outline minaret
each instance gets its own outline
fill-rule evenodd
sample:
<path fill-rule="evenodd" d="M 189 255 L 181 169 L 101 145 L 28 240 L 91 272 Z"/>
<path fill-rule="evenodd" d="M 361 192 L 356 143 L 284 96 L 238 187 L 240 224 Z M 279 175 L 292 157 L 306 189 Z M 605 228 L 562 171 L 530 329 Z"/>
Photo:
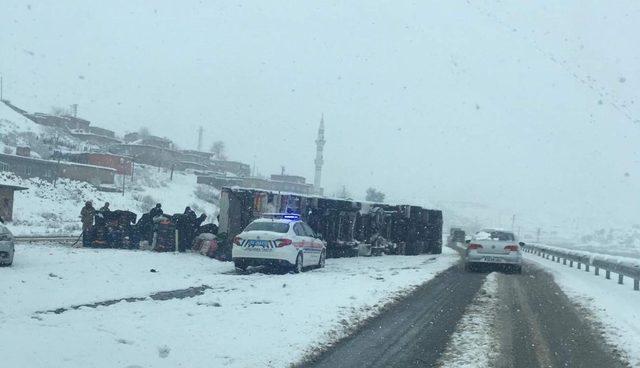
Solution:
<path fill-rule="evenodd" d="M 323 160 L 323 148 L 325 143 L 324 132 L 324 120 L 322 115 L 317 138 L 315 142 L 316 144 L 315 172 L 314 181 L 314 189 L 317 194 L 322 194 L 321 181 L 322 170 Z"/>

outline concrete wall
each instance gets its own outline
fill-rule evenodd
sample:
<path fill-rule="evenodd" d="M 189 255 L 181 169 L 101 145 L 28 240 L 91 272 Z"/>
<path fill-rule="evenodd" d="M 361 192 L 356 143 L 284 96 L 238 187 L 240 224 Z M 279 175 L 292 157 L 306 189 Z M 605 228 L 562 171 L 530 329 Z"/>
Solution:
<path fill-rule="evenodd" d="M 29 178 L 38 177 L 45 180 L 54 180 L 58 178 L 66 178 L 90 183 L 94 185 L 114 184 L 116 170 L 109 168 L 98 167 L 89 165 L 76 164 L 62 161 L 61 162 L 31 158 L 24 157 L 13 155 L 0 154 L 0 160 L 8 165 L 8 170 L 23 178 Z"/>
<path fill-rule="evenodd" d="M 148 164 L 153 166 L 169 168 L 177 162 L 174 155 L 174 151 L 154 146 L 131 144 L 118 144 L 109 147 L 109 152 L 119 155 L 123 155 L 133 157 L 134 161 L 138 163 Z"/>
<path fill-rule="evenodd" d="M 131 175 L 132 171 L 132 162 L 130 158 L 117 155 L 102 153 L 79 153 L 77 154 L 69 154 L 68 160 L 74 162 L 115 169 L 118 175 Z"/>

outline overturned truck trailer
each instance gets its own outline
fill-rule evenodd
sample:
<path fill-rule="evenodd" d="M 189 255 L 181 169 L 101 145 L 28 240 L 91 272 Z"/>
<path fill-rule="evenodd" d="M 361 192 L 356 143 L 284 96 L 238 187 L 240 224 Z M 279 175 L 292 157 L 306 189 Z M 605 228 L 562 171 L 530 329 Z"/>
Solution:
<path fill-rule="evenodd" d="M 327 243 L 327 257 L 356 256 L 360 248 L 364 244 L 372 246 L 380 253 L 403 254 L 440 253 L 442 243 L 442 211 L 424 209 L 414 206 L 393 206 L 385 204 L 370 203 L 308 195 L 235 187 L 223 187 L 220 194 L 219 243 L 230 252 L 232 239 L 238 234 L 252 221 L 265 213 L 283 213 L 290 212 L 299 214 Z"/>
<path fill-rule="evenodd" d="M 413 255 L 427 253 L 440 254 L 442 250 L 442 212 L 438 210 L 432 210 L 410 205 L 393 205 L 374 203 L 363 203 L 357 226 L 357 240 L 364 242 L 372 247 L 372 253 L 402 254 Z"/>

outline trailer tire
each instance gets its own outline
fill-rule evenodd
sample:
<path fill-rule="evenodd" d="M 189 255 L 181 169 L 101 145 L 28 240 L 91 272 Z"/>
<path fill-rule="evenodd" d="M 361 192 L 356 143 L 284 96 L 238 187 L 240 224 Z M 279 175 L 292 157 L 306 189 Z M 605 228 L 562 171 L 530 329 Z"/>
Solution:
<path fill-rule="evenodd" d="M 300 273 L 304 271 L 303 262 L 303 257 L 302 253 L 298 253 L 295 263 L 293 266 L 293 272 L 296 273 Z"/>
<path fill-rule="evenodd" d="M 323 268 L 325 267 L 326 257 L 326 252 L 324 249 L 321 253 L 317 267 L 318 269 Z"/>
<path fill-rule="evenodd" d="M 234 263 L 236 270 L 243 272 L 245 272 L 247 268 L 247 266 L 245 262 L 243 261 L 234 261 Z"/>

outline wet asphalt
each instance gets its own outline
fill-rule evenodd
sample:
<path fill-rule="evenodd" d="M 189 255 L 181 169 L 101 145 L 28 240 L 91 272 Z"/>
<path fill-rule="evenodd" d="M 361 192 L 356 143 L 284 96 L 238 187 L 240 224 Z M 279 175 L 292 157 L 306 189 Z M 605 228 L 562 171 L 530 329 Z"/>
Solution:
<path fill-rule="evenodd" d="M 497 367 L 551 367 L 612 368 L 629 366 L 604 341 L 600 330 L 590 320 L 586 314 L 574 305 L 555 283 L 551 275 L 527 262 L 521 274 L 500 273 L 497 278 L 499 306 L 494 329 L 497 333 L 499 356 L 490 366 Z M 467 272 L 459 265 L 447 270 L 383 313 L 367 322 L 351 336 L 340 341 L 331 348 L 301 365 L 305 368 L 373 367 L 438 367 L 440 359 L 458 322 L 482 285 L 488 272 Z"/>

